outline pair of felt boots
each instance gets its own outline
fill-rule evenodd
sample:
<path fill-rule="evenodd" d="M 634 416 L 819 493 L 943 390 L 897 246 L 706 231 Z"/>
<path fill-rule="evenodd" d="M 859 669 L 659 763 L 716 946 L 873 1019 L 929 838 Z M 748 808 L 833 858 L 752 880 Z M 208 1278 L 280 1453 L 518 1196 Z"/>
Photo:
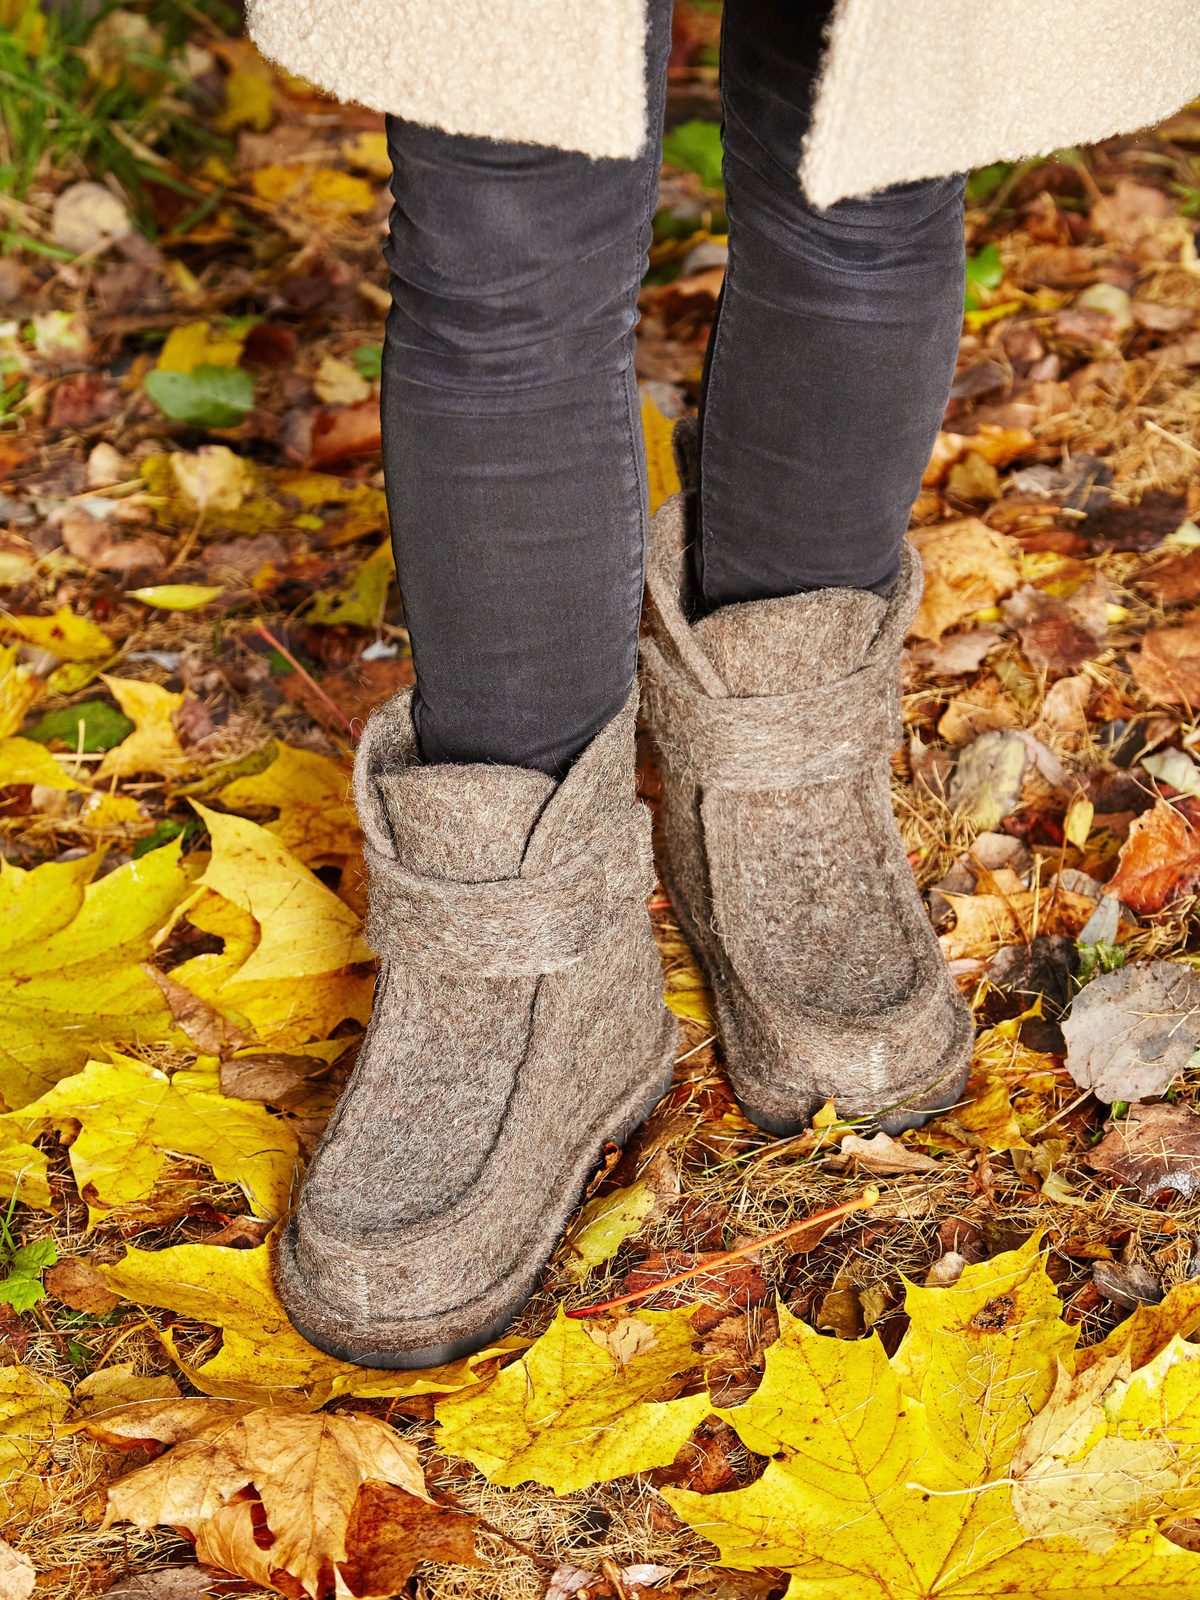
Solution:
<path fill-rule="evenodd" d="M 372 1021 L 356 1067 L 313 1160 L 278 1254 L 278 1285 L 294 1326 L 323 1351 L 372 1367 L 430 1367 L 464 1355 L 499 1334 L 524 1303 L 609 1139 L 620 1143 L 669 1088 L 677 1045 L 645 902 L 654 882 L 648 815 L 634 794 L 634 701 L 593 739 L 560 784 L 530 769 L 420 764 L 407 694 L 373 714 L 359 748 L 354 781 L 371 881 L 369 941 L 382 960 Z M 643 688 L 664 786 L 669 895 L 713 986 L 728 1072 L 747 1116 L 776 1135 L 795 1133 L 831 1097 L 840 1113 L 896 1132 L 958 1097 L 970 1056 L 971 1016 L 948 977 L 896 829 L 889 796 L 889 756 L 899 736 L 899 651 L 921 595 L 920 563 L 910 547 L 891 598 L 842 589 L 730 606 L 688 624 L 683 496 L 662 507 L 651 530 Z"/>

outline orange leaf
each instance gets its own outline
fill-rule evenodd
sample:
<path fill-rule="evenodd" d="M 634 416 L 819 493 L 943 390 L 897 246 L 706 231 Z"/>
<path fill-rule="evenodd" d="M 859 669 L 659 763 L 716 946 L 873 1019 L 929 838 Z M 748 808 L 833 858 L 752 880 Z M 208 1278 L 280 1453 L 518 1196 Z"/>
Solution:
<path fill-rule="evenodd" d="M 1179 811 L 1160 799 L 1152 810 L 1135 819 L 1120 852 L 1117 871 L 1106 887 L 1108 893 L 1118 897 L 1136 913 L 1158 912 L 1168 900 L 1190 893 L 1200 880 L 1200 835 Z"/>

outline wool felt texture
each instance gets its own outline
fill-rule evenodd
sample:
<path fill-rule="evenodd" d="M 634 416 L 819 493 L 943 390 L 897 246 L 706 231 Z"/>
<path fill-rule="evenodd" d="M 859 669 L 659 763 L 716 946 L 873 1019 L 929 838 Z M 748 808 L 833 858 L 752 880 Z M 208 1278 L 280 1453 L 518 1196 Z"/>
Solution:
<path fill-rule="evenodd" d="M 678 1027 L 663 1003 L 661 970 L 645 903 L 655 881 L 648 814 L 634 795 L 635 697 L 590 744 L 560 784 L 535 771 L 483 765 L 421 765 L 406 692 L 370 717 L 357 755 L 354 784 L 370 880 L 369 939 L 382 959 L 372 1020 L 355 1069 L 307 1173 L 277 1258 L 277 1281 L 288 1315 L 306 1338 L 328 1352 L 370 1367 L 434 1366 L 475 1349 L 500 1332 L 525 1301 L 609 1139 L 621 1141 L 670 1087 Z"/>
<path fill-rule="evenodd" d="M 831 1098 L 842 1117 L 869 1118 L 890 1133 L 915 1124 L 957 1098 L 967 1077 L 973 1037 L 972 1016 L 949 976 L 906 859 L 889 798 L 889 752 L 899 741 L 899 668 L 902 643 L 920 601 L 920 559 L 906 543 L 900 580 L 888 599 L 861 590 L 835 589 L 732 605 L 689 623 L 685 495 L 666 501 L 652 522 L 647 587 L 649 634 L 641 647 L 645 701 L 663 780 L 667 865 L 664 880 L 683 927 L 712 983 L 729 1074 L 746 1115 L 778 1136 L 797 1132 Z"/>
<path fill-rule="evenodd" d="M 1020 8 L 998 0 L 838 0 L 799 176 L 811 201 L 820 207 L 904 181 L 947 174 L 1003 159 L 1014 160 L 1096 140 L 1157 121 L 1200 93 L 1200 6 L 1182 0 L 1032 0 Z M 599 157 L 634 157 L 646 141 L 644 45 L 647 0 L 250 0 L 248 28 L 263 53 L 341 98 L 457 133 L 559 146 Z"/>

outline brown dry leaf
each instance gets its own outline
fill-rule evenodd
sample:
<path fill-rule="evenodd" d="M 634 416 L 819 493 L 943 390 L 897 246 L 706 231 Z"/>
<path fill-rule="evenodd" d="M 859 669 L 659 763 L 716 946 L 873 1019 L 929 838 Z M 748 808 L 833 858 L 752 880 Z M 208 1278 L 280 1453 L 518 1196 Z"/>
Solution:
<path fill-rule="evenodd" d="M 1060 885 L 1043 886 L 1040 892 L 1006 884 L 1013 875 L 1000 872 L 992 878 L 1002 883 L 1004 893 L 983 893 L 972 896 L 944 895 L 956 915 L 956 926 L 939 939 L 948 960 L 967 958 L 990 959 L 1000 947 L 1029 942 L 1036 933 L 1077 937 L 1095 909 L 1095 902 Z"/>
<path fill-rule="evenodd" d="M 369 1540 L 381 1531 L 373 1518 L 355 1519 L 356 1498 L 365 1482 L 378 1481 L 401 1488 L 416 1500 L 429 1502 L 416 1449 L 384 1423 L 362 1414 L 319 1414 L 261 1409 L 236 1401 L 183 1399 L 126 1406 L 83 1422 L 84 1431 L 111 1444 L 130 1445 L 154 1441 L 173 1448 L 109 1488 L 105 1526 L 128 1520 L 144 1532 L 158 1523 L 185 1529 L 194 1540 L 198 1558 L 274 1588 L 289 1578 L 311 1597 L 328 1589 L 330 1569 L 346 1562 L 369 1569 L 376 1551 L 369 1545 L 350 1547 L 351 1533 Z M 253 1506 L 260 1505 L 268 1540 L 264 1547 L 255 1536 Z M 243 1497 L 250 1487 L 257 1493 L 253 1501 Z"/>
<path fill-rule="evenodd" d="M 1150 630 L 1144 635 L 1141 651 L 1130 656 L 1130 667 L 1139 686 L 1156 702 L 1171 705 L 1200 706 L 1200 619 L 1173 628 Z"/>
<path fill-rule="evenodd" d="M 381 427 L 378 395 L 356 404 L 333 410 L 320 410 L 313 419 L 306 467 L 313 469 L 343 461 L 354 456 L 379 450 L 381 441 Z"/>
<path fill-rule="evenodd" d="M 1200 1116 L 1187 1104 L 1132 1105 L 1127 1116 L 1114 1125 L 1097 1146 L 1084 1157 L 1090 1167 L 1109 1174 L 1119 1182 L 1135 1186 L 1148 1201 L 1164 1191 L 1175 1190 L 1189 1198 L 1200 1186 Z"/>
<path fill-rule="evenodd" d="M 105 1316 L 120 1303 L 120 1297 L 112 1293 L 100 1273 L 86 1262 L 65 1256 L 45 1272 L 43 1282 L 48 1293 L 72 1309 L 93 1316 Z"/>
<path fill-rule="evenodd" d="M 1051 596 L 1028 584 L 1023 585 L 1001 607 L 1007 623 L 1018 630 L 1023 649 L 1033 667 L 1038 671 L 1059 675 L 1073 672 L 1086 661 L 1093 659 L 1103 649 L 1107 631 L 1107 589 L 1102 579 L 1096 578 L 1080 586 L 1068 596 Z"/>
<path fill-rule="evenodd" d="M 1095 685 L 1085 676 L 1072 676 L 1058 679 L 1049 689 L 1042 704 L 1041 720 L 1049 729 L 1061 734 L 1082 732 L 1086 726 L 1086 709 Z"/>
<path fill-rule="evenodd" d="M 905 652 L 909 661 L 934 676 L 958 676 L 977 671 L 987 654 L 1001 641 L 1001 630 L 994 626 L 988 625 L 944 636 L 938 643 L 924 642 L 912 646 Z"/>
<path fill-rule="evenodd" d="M 840 1144 L 840 1156 L 875 1175 L 891 1175 L 936 1170 L 938 1165 L 936 1161 L 900 1143 L 885 1133 L 879 1132 L 869 1139 L 853 1134 L 847 1136 Z"/>
<path fill-rule="evenodd" d="M 951 700 L 937 725 L 938 735 L 953 747 L 966 745 L 983 733 L 1001 729 L 1019 727 L 1022 719 L 1019 707 L 1005 694 L 996 678 L 987 676 Z"/>
<path fill-rule="evenodd" d="M 142 969 L 159 987 L 175 1022 L 197 1050 L 216 1055 L 243 1047 L 251 1041 L 233 1024 L 206 1001 L 193 994 L 172 978 L 160 972 L 148 962 L 141 964 Z"/>
<path fill-rule="evenodd" d="M 1067 1046 L 1066 1066 L 1077 1084 L 1108 1104 L 1118 1101 L 1132 1103 L 1162 1095 L 1185 1067 L 1200 1040 L 1200 977 L 1188 966 L 1178 961 L 1150 960 L 1126 966 L 1096 977 L 1082 989 L 1062 1027 Z"/>
<path fill-rule="evenodd" d="M 1200 833 L 1171 805 L 1160 799 L 1153 808 L 1132 820 L 1127 838 L 1120 849 L 1117 872 L 1105 887 L 1107 893 L 1118 898 L 1138 914 L 1158 912 L 1168 902 L 1189 894 L 1200 880 Z"/>
<path fill-rule="evenodd" d="M 937 642 L 944 632 L 1010 593 L 1020 581 L 1020 570 L 1012 542 L 975 517 L 913 530 L 911 537 L 920 554 L 925 571 L 925 592 L 911 632 L 917 637 Z"/>
<path fill-rule="evenodd" d="M 474 1534 L 478 1520 L 469 1514 L 427 1502 L 391 1484 L 370 1482 L 360 1488 L 347 1533 L 348 1560 L 338 1564 L 342 1578 L 354 1596 L 391 1596 L 400 1593 L 419 1561 L 447 1563 L 462 1567 L 481 1567 L 486 1564 L 476 1556 Z"/>
<path fill-rule="evenodd" d="M 1131 581 L 1131 587 L 1145 590 L 1165 606 L 1175 606 L 1194 601 L 1200 594 L 1200 551 L 1190 551 L 1185 553 L 1172 555 L 1144 570 Z"/>
<path fill-rule="evenodd" d="M 36 1584 L 36 1575 L 34 1565 L 25 1554 L 16 1550 L 4 1540 L 0 1539 L 0 1600 L 28 1600 Z"/>

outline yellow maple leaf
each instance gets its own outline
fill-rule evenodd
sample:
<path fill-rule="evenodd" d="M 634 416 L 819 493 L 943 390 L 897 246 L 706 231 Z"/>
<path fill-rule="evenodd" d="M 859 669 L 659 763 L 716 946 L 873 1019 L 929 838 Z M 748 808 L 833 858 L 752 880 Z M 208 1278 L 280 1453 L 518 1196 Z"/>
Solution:
<path fill-rule="evenodd" d="M 552 1325 L 520 1359 L 507 1368 L 486 1388 L 454 1395 L 436 1404 L 440 1448 L 469 1460 L 494 1484 L 509 1487 L 536 1480 L 560 1495 L 629 1473 L 669 1464 L 697 1425 L 713 1408 L 707 1393 L 671 1400 L 654 1399 L 701 1362 L 688 1307 L 669 1311 L 644 1311 L 622 1321 L 647 1326 L 647 1338 L 612 1345 L 604 1331 L 567 1317 L 561 1307 Z"/>
<path fill-rule="evenodd" d="M 352 1520 L 359 1490 L 368 1480 L 395 1485 L 422 1501 L 429 1501 L 416 1447 L 379 1419 L 352 1413 L 317 1414 L 263 1409 L 235 1401 L 182 1398 L 117 1408 L 85 1420 L 83 1430 L 107 1442 L 128 1445 L 142 1439 L 156 1439 L 173 1449 L 109 1487 L 105 1525 L 128 1520 L 144 1531 L 159 1523 L 186 1529 L 195 1541 L 198 1557 L 275 1589 L 287 1578 L 286 1593 L 329 1594 L 331 1576 L 350 1554 Z M 270 1538 L 256 1539 L 252 1500 L 244 1491 L 253 1486 Z"/>
<path fill-rule="evenodd" d="M 6 1519 L 18 1513 L 43 1509 L 47 1498 L 45 1486 L 36 1475 L 36 1467 L 49 1446 L 54 1426 L 63 1418 L 70 1403 L 70 1392 L 65 1385 L 24 1365 L 0 1366 L 0 1516 Z"/>
<path fill-rule="evenodd" d="M 210 1167 L 217 1179 L 240 1184 L 258 1214 L 277 1217 L 287 1209 L 299 1147 L 289 1126 L 261 1105 L 220 1095 L 185 1070 L 171 1077 L 136 1059 L 119 1056 L 108 1062 L 90 1061 L 83 1071 L 66 1078 L 10 1118 L 28 1138 L 51 1128 L 61 1132 L 81 1129 L 70 1145 L 69 1157 L 78 1189 L 88 1200 L 92 1221 L 101 1219 L 108 1211 L 151 1194 L 169 1152 L 195 1158 Z"/>
<path fill-rule="evenodd" d="M 151 954 L 153 939 L 192 885 L 180 864 L 178 840 L 93 881 L 101 854 L 25 870 L 0 861 L 0 1094 L 9 1108 L 21 1107 L 79 1068 L 98 1047 L 111 1043 L 160 1040 L 171 1036 L 173 1024 L 159 987 L 137 965 Z"/>
<path fill-rule="evenodd" d="M 392 171 L 392 165 L 388 149 L 386 133 L 381 131 L 362 131 L 352 140 L 344 140 L 341 147 L 343 157 L 350 164 L 378 178 L 390 178 Z"/>
<path fill-rule="evenodd" d="M 122 679 L 101 673 L 102 679 L 115 696 L 123 712 L 135 723 L 135 729 L 123 741 L 106 752 L 97 770 L 96 782 L 143 773 L 152 773 L 168 777 L 181 777 L 195 769 L 195 763 L 183 750 L 172 718 L 187 698 L 149 682 Z"/>
<path fill-rule="evenodd" d="M 18 731 L 29 707 L 36 698 L 42 684 L 30 667 L 18 661 L 18 646 L 0 646 L 0 737 L 8 737 Z"/>
<path fill-rule="evenodd" d="M 265 1403 L 276 1401 L 318 1407 L 339 1396 L 380 1398 L 455 1391 L 493 1375 L 499 1358 L 526 1347 L 526 1340 L 507 1338 L 448 1365 L 430 1369 L 389 1372 L 367 1369 L 329 1357 L 306 1342 L 292 1327 L 275 1290 L 268 1247 L 246 1250 L 188 1243 L 156 1252 L 130 1248 L 120 1262 L 100 1268 L 113 1292 L 139 1304 L 161 1307 L 223 1329 L 221 1351 L 196 1368 L 179 1359 L 168 1331 L 161 1336 L 190 1382 L 207 1395 Z"/>
<path fill-rule="evenodd" d="M 261 772 L 229 783 L 218 794 L 222 805 L 232 812 L 275 807 L 279 817 L 263 825 L 305 864 L 331 858 L 358 856 L 362 838 L 350 796 L 350 771 L 324 755 L 280 745 L 277 759 Z"/>
<path fill-rule="evenodd" d="M 0 615 L 0 630 L 16 635 L 26 642 L 46 651 L 60 660 L 70 662 L 90 662 L 112 657 L 114 643 L 88 618 L 77 616 L 65 605 L 51 617 Z"/>
<path fill-rule="evenodd" d="M 269 76 L 257 70 L 236 67 L 226 79 L 224 104 L 213 120 L 214 129 L 219 133 L 228 134 L 244 127 L 264 133 L 273 122 L 275 93 L 274 86 Z"/>
<path fill-rule="evenodd" d="M 375 190 L 364 179 L 333 169 L 313 168 L 301 165 L 276 165 L 260 169 L 252 174 L 251 183 L 257 197 L 270 204 L 286 205 L 316 223 L 335 223 L 371 209 L 375 202 Z"/>
<path fill-rule="evenodd" d="M 927 1600 L 1002 1595 L 1027 1600 L 1057 1594 L 1072 1600 L 1187 1595 L 1200 1581 L 1200 1558 L 1167 1542 L 1153 1528 L 1123 1529 L 1102 1553 L 1075 1535 L 1030 1533 L 1015 1516 L 1010 1468 L 1023 1428 L 1050 1399 L 1059 1372 L 1069 1367 L 1076 1331 L 1062 1322 L 1055 1290 L 1032 1244 L 968 1270 L 953 1288 L 908 1291 L 909 1335 L 891 1363 L 875 1335 L 860 1341 L 824 1340 L 781 1308 L 779 1341 L 768 1349 L 763 1383 L 744 1406 L 718 1411 L 751 1449 L 770 1457 L 763 1476 L 745 1489 L 707 1496 L 668 1487 L 661 1491 L 679 1516 L 719 1547 L 721 1564 L 736 1569 L 775 1564 L 791 1574 L 790 1600 Z"/>
<path fill-rule="evenodd" d="M 1150 1362 L 1177 1334 L 1186 1337 L 1192 1334 L 1200 1324 L 1200 1280 L 1190 1279 L 1174 1286 L 1158 1305 L 1139 1304 L 1127 1319 L 1117 1325 L 1103 1341 L 1078 1351 L 1075 1362 L 1075 1371 L 1078 1375 L 1095 1363 L 1127 1349 L 1135 1370 Z"/>
<path fill-rule="evenodd" d="M 87 787 L 69 775 L 45 746 L 35 741 L 18 737 L 0 738 L 0 786 L 29 784 L 61 790 L 81 790 Z"/>

